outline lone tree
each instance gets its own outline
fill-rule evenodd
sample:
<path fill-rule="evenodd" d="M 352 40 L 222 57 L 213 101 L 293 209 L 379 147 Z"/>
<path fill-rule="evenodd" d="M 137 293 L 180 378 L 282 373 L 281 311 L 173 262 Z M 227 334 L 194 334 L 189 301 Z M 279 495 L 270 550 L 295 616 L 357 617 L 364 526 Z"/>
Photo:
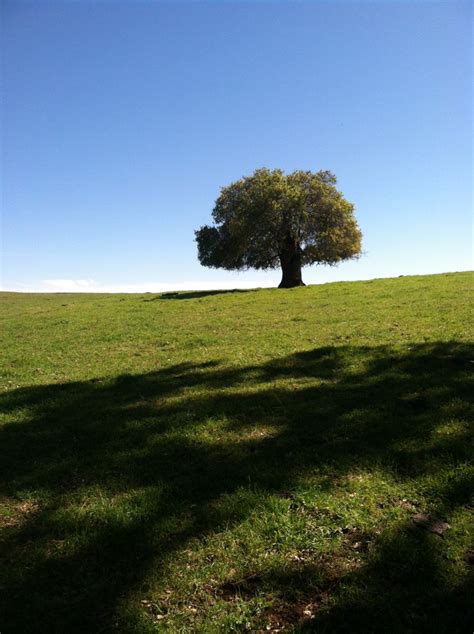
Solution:
<path fill-rule="evenodd" d="M 232 270 L 241 270 L 250 268 L 267 270 L 281 267 L 283 275 L 279 288 L 303 286 L 301 267 L 315 263 L 336 264 L 343 260 L 357 257 L 360 253 L 362 235 L 353 214 L 354 206 L 346 200 L 336 188 L 336 178 L 330 171 L 296 171 L 286 176 L 282 170 L 271 170 L 262 168 L 222 189 L 212 213 L 214 226 L 204 226 L 195 232 L 200 263 L 204 266 Z"/>

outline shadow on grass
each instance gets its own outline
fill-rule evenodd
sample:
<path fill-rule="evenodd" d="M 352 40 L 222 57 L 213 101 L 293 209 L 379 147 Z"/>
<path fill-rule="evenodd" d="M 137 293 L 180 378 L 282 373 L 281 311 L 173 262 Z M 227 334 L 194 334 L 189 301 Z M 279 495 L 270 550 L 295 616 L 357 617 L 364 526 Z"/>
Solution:
<path fill-rule="evenodd" d="M 152 570 L 154 575 L 192 540 L 243 520 L 253 509 L 220 507 L 215 502 L 245 487 L 277 494 L 290 490 L 307 474 L 322 468 L 334 484 L 355 469 L 381 468 L 403 481 L 451 470 L 470 460 L 466 431 L 439 436 L 435 432 L 441 422 L 468 415 L 473 348 L 463 343 L 414 345 L 404 350 L 381 347 L 318 348 L 263 364 L 235 369 L 208 364 L 181 364 L 144 375 L 20 389 L 1 395 L 1 409 L 14 420 L 0 428 L 0 495 L 8 501 L 35 498 L 39 502 L 3 528 L 1 542 L 2 632 L 77 632 L 132 631 L 132 625 L 120 622 L 116 605 L 143 585 Z M 451 633 L 470 627 L 466 608 L 467 590 L 460 584 L 453 591 L 446 577 L 449 567 L 439 553 L 437 536 L 403 527 L 380 543 L 363 569 L 341 573 L 332 561 L 258 578 L 258 588 L 268 588 L 281 599 L 281 611 L 267 617 L 307 632 L 379 631 L 396 632 L 439 631 L 441 605 L 446 604 Z M 458 507 L 468 504 L 472 484 L 463 472 L 435 490 L 436 510 L 448 519 Z M 314 607 L 316 618 L 309 620 L 300 608 L 305 601 Z M 271 429 L 270 434 L 252 435 L 254 428 Z"/>
<path fill-rule="evenodd" d="M 259 289 L 232 289 L 228 290 L 219 290 L 197 291 L 191 291 L 169 292 L 161 294 L 158 296 L 151 299 L 143 300 L 146 301 L 152 301 L 165 299 L 184 300 L 200 298 L 217 295 L 226 294 L 231 294 L 244 293 L 257 290 Z"/>
<path fill-rule="evenodd" d="M 385 536 L 366 564 L 351 571 L 347 569 L 347 563 L 353 555 L 347 542 L 333 560 L 301 565 L 294 570 L 276 571 L 258 579 L 259 587 L 269 590 L 276 598 L 272 607 L 262 614 L 260 632 L 269 624 L 272 632 L 291 627 L 293 632 L 327 634 L 351 632 L 376 634 L 383 632 L 402 634 L 420 632 L 468 632 L 473 620 L 472 599 L 474 575 L 471 569 L 463 580 L 453 587 L 449 579 L 449 567 L 439 545 L 440 538 L 415 528 L 408 522 Z M 241 595 L 249 597 L 247 587 L 238 588 Z"/>

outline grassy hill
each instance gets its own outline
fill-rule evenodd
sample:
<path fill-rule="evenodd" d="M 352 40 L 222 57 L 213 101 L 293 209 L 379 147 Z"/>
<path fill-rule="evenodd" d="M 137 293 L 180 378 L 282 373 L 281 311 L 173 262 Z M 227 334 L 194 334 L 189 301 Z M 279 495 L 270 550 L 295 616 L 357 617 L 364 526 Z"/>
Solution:
<path fill-rule="evenodd" d="M 472 545 L 472 405 L 474 360 L 472 297 L 474 274 L 458 273 L 275 290 L 127 295 L 39 295 L 0 294 L 2 361 L 0 384 L 0 629 L 2 633 L 295 631 L 300 632 L 472 632 L 474 622 L 471 607 L 474 552 Z"/>

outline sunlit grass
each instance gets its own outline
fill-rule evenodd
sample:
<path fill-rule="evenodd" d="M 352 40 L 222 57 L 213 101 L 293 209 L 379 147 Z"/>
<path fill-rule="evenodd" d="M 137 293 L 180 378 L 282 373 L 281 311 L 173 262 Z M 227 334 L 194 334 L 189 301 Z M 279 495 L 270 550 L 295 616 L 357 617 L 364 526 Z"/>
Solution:
<path fill-rule="evenodd" d="M 1 295 L 2 348 L 0 454 L 0 583 L 5 601 L 0 618 L 1 632 L 306 631 L 329 632 L 464 632 L 473 629 L 470 596 L 472 577 L 472 382 L 474 354 L 472 340 L 472 273 L 463 273 L 279 290 L 156 295 Z M 451 525 L 442 536 L 417 528 L 411 520 L 416 513 L 433 514 Z"/>

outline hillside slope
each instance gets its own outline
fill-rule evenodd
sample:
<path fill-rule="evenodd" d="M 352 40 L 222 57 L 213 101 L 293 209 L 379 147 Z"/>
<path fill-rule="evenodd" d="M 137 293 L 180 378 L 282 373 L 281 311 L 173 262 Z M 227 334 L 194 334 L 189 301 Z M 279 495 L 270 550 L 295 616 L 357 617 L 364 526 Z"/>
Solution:
<path fill-rule="evenodd" d="M 7 632 L 219 632 L 223 631 L 412 632 L 463 632 L 472 630 L 472 436 L 474 347 L 472 343 L 472 272 L 269 290 L 128 295 L 37 295 L 1 294 L 2 368 L 0 378 L 0 586 L 3 590 L 0 630 Z"/>

